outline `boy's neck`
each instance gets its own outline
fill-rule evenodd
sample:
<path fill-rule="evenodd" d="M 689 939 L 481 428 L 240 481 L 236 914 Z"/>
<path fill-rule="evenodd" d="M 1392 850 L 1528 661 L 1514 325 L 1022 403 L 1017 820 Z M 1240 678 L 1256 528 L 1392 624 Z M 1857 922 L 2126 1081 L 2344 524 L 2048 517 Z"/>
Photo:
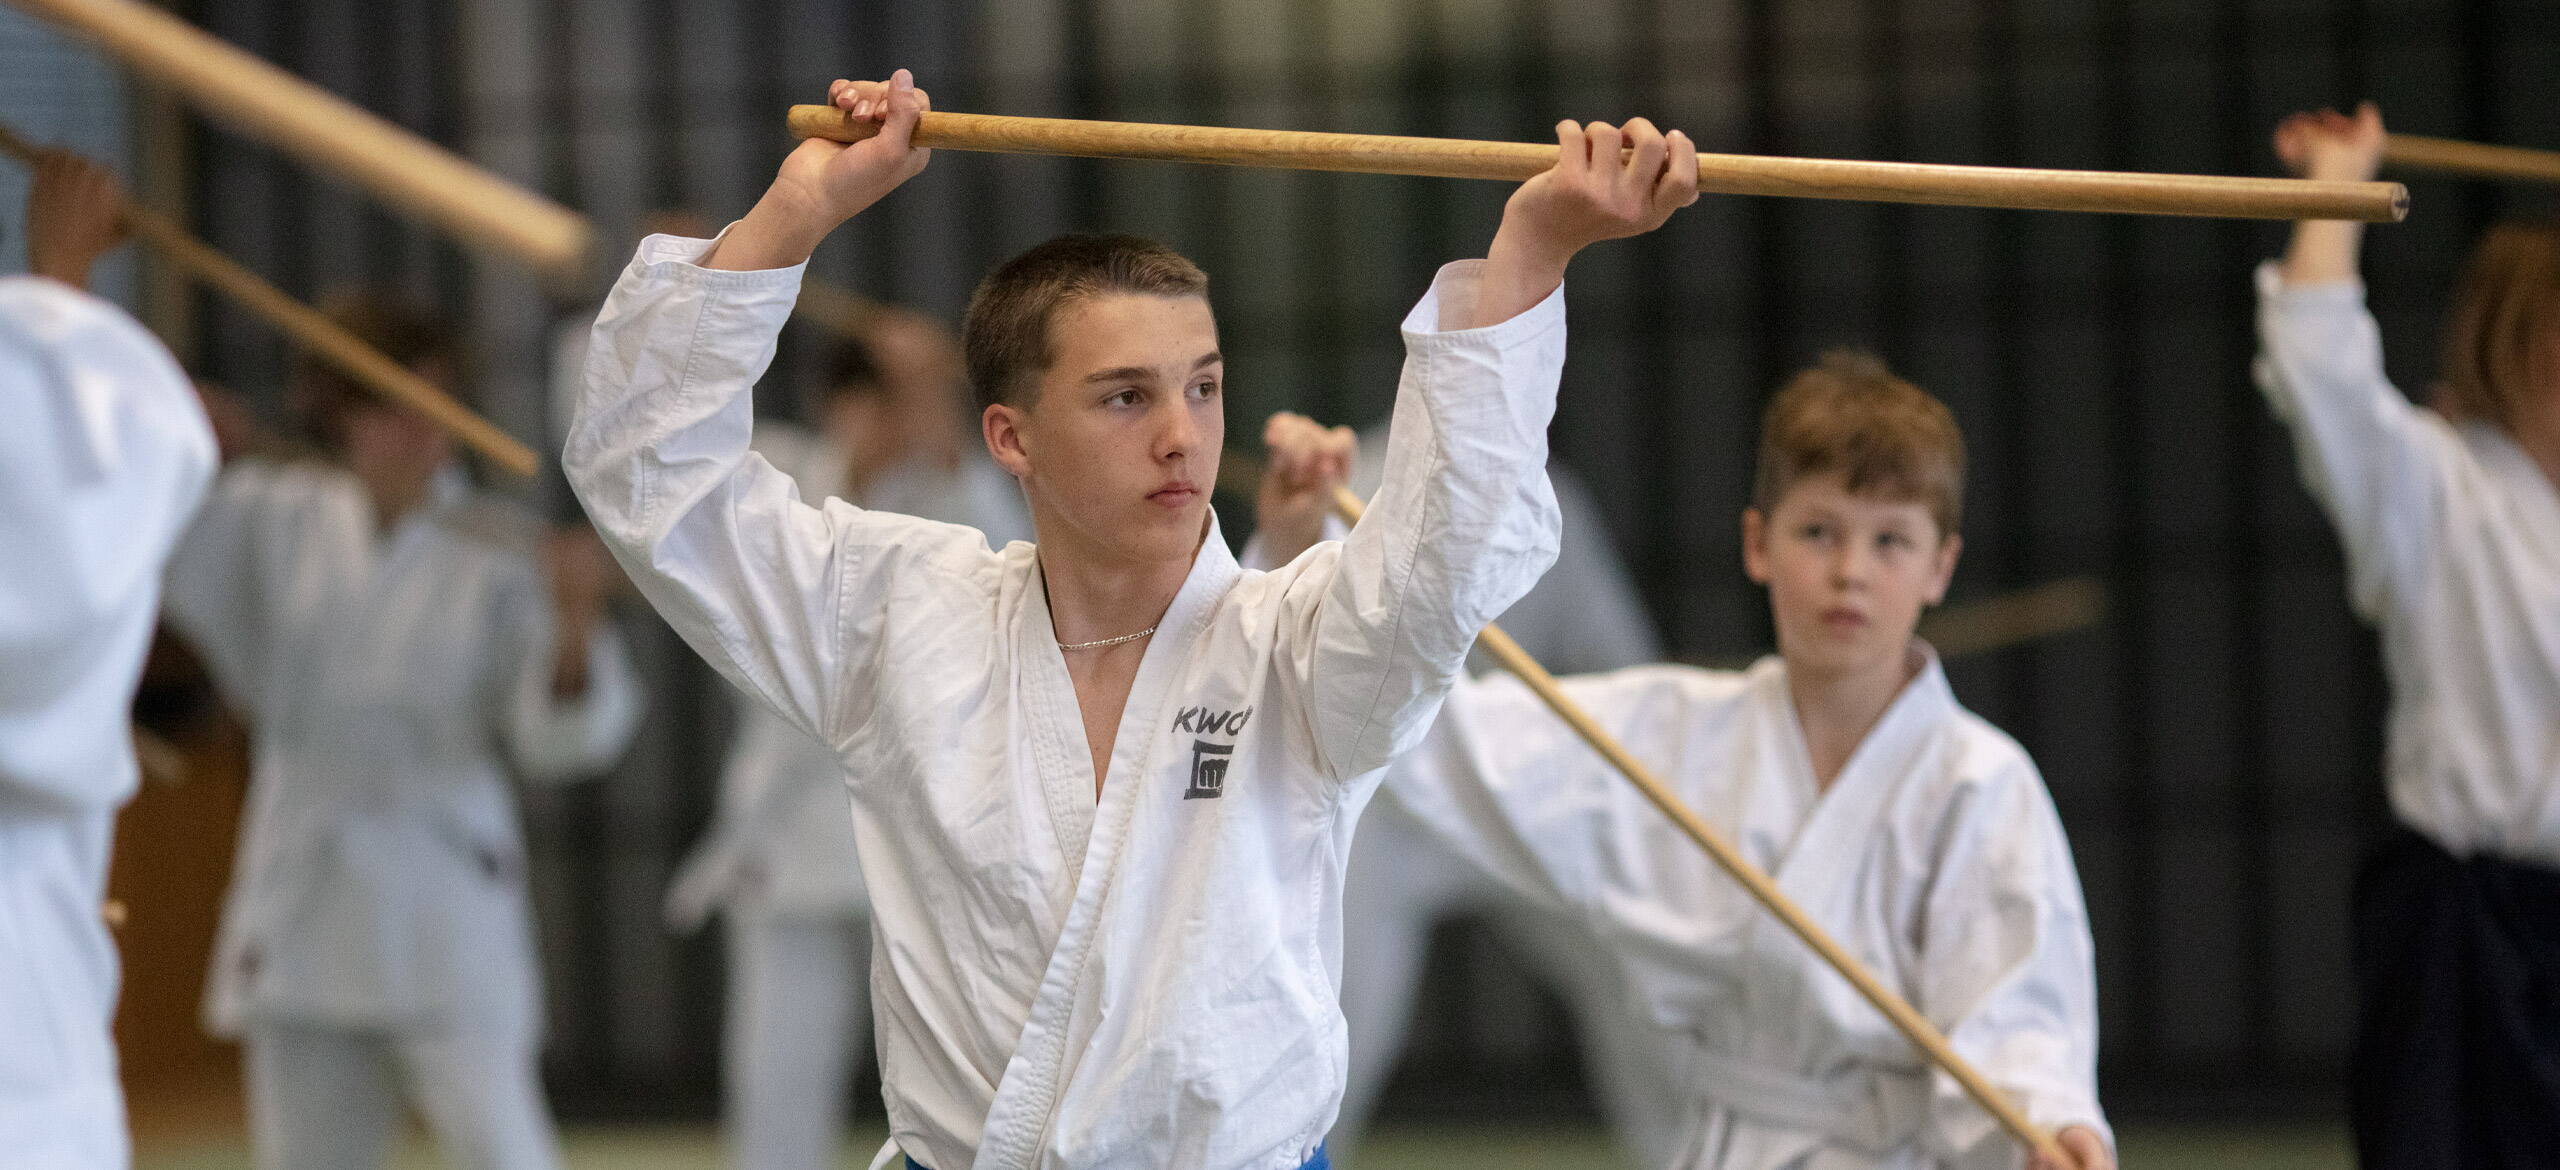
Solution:
<path fill-rule="evenodd" d="M 1927 660 L 1915 645 L 1895 658 L 1850 671 L 1819 672 L 1788 664 L 1787 679 L 1791 698 L 1813 768 L 1817 791 L 1827 792 L 1858 747 L 1903 690 L 1922 670 Z"/>
<path fill-rule="evenodd" d="M 1199 552 L 1196 544 L 1191 556 L 1177 561 L 1131 561 L 1084 549 L 1071 539 L 1039 541 L 1036 546 L 1056 640 L 1070 645 L 1126 636 L 1157 624 L 1187 579 Z"/>

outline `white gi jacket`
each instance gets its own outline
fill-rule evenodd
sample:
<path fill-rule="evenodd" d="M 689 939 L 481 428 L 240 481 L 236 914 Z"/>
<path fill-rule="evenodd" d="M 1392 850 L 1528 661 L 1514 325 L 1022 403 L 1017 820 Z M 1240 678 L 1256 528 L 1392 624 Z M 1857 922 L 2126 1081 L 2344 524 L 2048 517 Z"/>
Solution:
<path fill-rule="evenodd" d="M 2342 533 L 2356 610 L 2379 628 L 2391 693 L 2386 776 L 2396 817 L 2455 856 L 2488 855 L 2560 869 L 2560 490 L 2503 429 L 2479 422 L 2455 426 L 2400 394 L 2385 378 L 2378 328 L 2364 307 L 2361 281 L 2288 288 L 2273 263 L 2260 267 L 2261 386 L 2294 435 L 2302 476 Z"/>
<path fill-rule="evenodd" d="M 132 697 L 156 620 L 162 563 L 204 491 L 216 460 L 212 434 L 182 371 L 155 338 L 115 307 L 48 279 L 0 276 L 0 1168 L 122 1167 L 129 1155 L 111 1026 L 119 982 L 115 948 L 101 919 L 114 817 L 138 780 L 129 720 Z"/>
<path fill-rule="evenodd" d="M 735 913 L 831 918 L 867 912 L 867 896 L 855 859 L 842 762 L 835 751 L 747 695 L 721 777 L 719 806 L 711 827 L 672 882 L 667 910 L 672 925 L 687 930 L 697 929 L 715 907 Z M 1032 536 L 1020 489 L 1013 479 L 982 455 L 971 455 L 949 470 L 921 457 L 885 470 L 869 484 L 864 507 L 977 528 L 994 548 Z M 801 487 L 804 498 L 820 500 L 843 493 L 850 460 L 837 446 L 803 429 L 769 421 L 758 422 L 752 448 Z"/>
<path fill-rule="evenodd" d="M 207 1026 L 230 1035 L 262 1016 L 348 1027 L 472 1027 L 521 1036 L 539 1029 L 538 974 L 512 774 L 539 781 L 573 778 L 608 766 L 635 731 L 642 700 L 621 639 L 607 624 L 592 632 L 587 692 L 567 702 L 551 696 L 553 606 L 532 554 L 540 525 L 511 505 L 472 492 L 454 470 L 440 476 L 429 499 L 379 535 L 368 496 L 351 474 L 325 464 L 237 461 L 227 468 L 170 566 L 168 611 L 252 729 L 250 799 L 208 985 Z"/>
<path fill-rule="evenodd" d="M 850 779 L 855 837 L 875 916 L 873 989 L 888 1112 L 897 1145 L 935 1170 L 1179 1166 L 1201 1170 L 1280 1170 L 1308 1159 L 1330 1127 L 1340 1096 L 1345 1037 L 1335 996 L 1344 856 L 1377 770 L 1427 729 L 1479 626 L 1526 590 L 1556 551 L 1556 509 L 1541 469 L 1565 337 L 1561 292 L 1510 321 L 1473 331 L 1436 332 L 1443 298 L 1472 296 L 1476 264 L 1449 265 L 1410 318 L 1391 469 L 1370 522 L 1269 575 L 1239 570 L 1213 522 L 1136 675 L 1098 804 L 1074 690 L 1053 630 L 1032 545 L 989 553 L 978 531 L 829 502 L 812 508 L 749 445 L 752 385 L 795 298 L 801 270 L 711 271 L 693 265 L 709 242 L 656 236 L 643 244 L 596 323 L 584 398 L 564 463 L 591 516 L 670 622 L 727 675 L 840 752 Z"/>
<path fill-rule="evenodd" d="M 2014 741 L 1958 705 L 1933 655 L 1854 752 L 1828 792 L 1818 790 L 1779 657 L 1738 673 L 1659 665 L 1564 680 L 1567 691 L 1842 944 L 1908 1000 L 2040 1125 L 2109 1131 L 2095 1097 L 2096 1021 L 2093 948 L 2069 847 L 2034 764 Z M 1407 808 L 1471 857 L 1530 894 L 1580 917 L 1622 976 L 1632 1001 L 1685 1050 L 1685 1080 L 1696 1097 L 1677 1167 L 1743 1170 L 2019 1166 L 2023 1150 L 1861 997 L 1515 679 L 1461 684 L 1425 745 L 1391 767 L 1387 784 Z"/>

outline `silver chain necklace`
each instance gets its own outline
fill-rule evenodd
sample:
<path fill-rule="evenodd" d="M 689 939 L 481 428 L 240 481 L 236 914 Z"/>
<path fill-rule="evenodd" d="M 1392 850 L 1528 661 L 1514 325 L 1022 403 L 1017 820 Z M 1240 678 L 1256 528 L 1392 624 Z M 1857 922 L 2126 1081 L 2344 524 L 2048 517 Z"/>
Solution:
<path fill-rule="evenodd" d="M 1125 643 L 1150 636 L 1159 628 L 1152 625 L 1145 629 L 1131 634 L 1098 640 L 1071 644 L 1062 642 L 1056 643 L 1061 651 L 1075 651 L 1106 647 Z"/>

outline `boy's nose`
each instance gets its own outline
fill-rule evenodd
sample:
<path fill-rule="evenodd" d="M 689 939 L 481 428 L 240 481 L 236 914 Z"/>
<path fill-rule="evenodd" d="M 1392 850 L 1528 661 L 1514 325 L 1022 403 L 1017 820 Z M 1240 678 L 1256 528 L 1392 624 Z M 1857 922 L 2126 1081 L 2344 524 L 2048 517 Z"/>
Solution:
<path fill-rule="evenodd" d="M 1157 441 L 1158 457 L 1164 459 L 1188 456 L 1197 450 L 1199 439 L 1199 429 L 1186 410 L 1177 405 L 1168 411 L 1160 427 Z"/>

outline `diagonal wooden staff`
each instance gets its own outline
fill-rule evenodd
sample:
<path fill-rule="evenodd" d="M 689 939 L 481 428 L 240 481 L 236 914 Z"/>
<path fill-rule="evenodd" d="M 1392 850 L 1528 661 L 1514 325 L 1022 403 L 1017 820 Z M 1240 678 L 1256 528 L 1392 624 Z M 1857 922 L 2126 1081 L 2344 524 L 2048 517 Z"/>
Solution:
<path fill-rule="evenodd" d="M 1766 873 L 1750 862 L 1564 692 L 1552 675 L 1495 624 L 1486 626 L 1477 644 L 1530 688 L 1546 704 L 1754 898 L 1849 983 L 2028 1150 L 2063 1167 L 2077 1164 L 2030 1118 L 1954 1049 L 1943 1033 L 1846 950 L 1779 889 Z M 1337 486 L 1333 506 L 1346 522 L 1357 524 L 1366 507 L 1361 500 L 1346 488 Z"/>
<path fill-rule="evenodd" d="M 530 448 L 340 326 L 319 311 L 299 301 L 162 216 L 128 202 L 120 209 L 120 218 L 133 233 L 195 279 L 227 295 L 360 384 L 418 412 L 504 470 L 531 477 L 540 461 Z M 0 126 L 0 152 L 33 166 L 41 156 L 41 150 L 5 126 Z"/>
<path fill-rule="evenodd" d="M 384 201 L 483 250 L 515 260 L 563 286 L 582 278 L 592 235 L 585 218 L 501 178 L 423 138 L 148 4 L 132 0 L 7 0 L 17 7 L 89 37 L 130 68 L 238 130 L 366 188 Z"/>
<path fill-rule="evenodd" d="M 2560 152 L 2470 142 L 2452 139 L 2393 133 L 2386 135 L 2382 157 L 2384 164 L 2395 169 L 2434 172 L 2478 178 L 2560 184 Z"/>
<path fill-rule="evenodd" d="M 2279 219 L 2343 219 L 2396 223 L 2407 213 L 2407 191 L 2395 182 L 2353 183 L 2238 177 L 1985 167 L 1701 153 L 1698 160 L 1701 192 L 2023 209 Z M 1293 169 L 1523 181 L 1555 165 L 1556 146 L 1522 143 L 998 116 L 935 111 L 923 114 L 912 138 L 915 145 L 947 149 L 1188 162 Z M 857 142 L 876 134 L 877 125 L 825 105 L 797 105 L 786 118 L 797 137 Z"/>

